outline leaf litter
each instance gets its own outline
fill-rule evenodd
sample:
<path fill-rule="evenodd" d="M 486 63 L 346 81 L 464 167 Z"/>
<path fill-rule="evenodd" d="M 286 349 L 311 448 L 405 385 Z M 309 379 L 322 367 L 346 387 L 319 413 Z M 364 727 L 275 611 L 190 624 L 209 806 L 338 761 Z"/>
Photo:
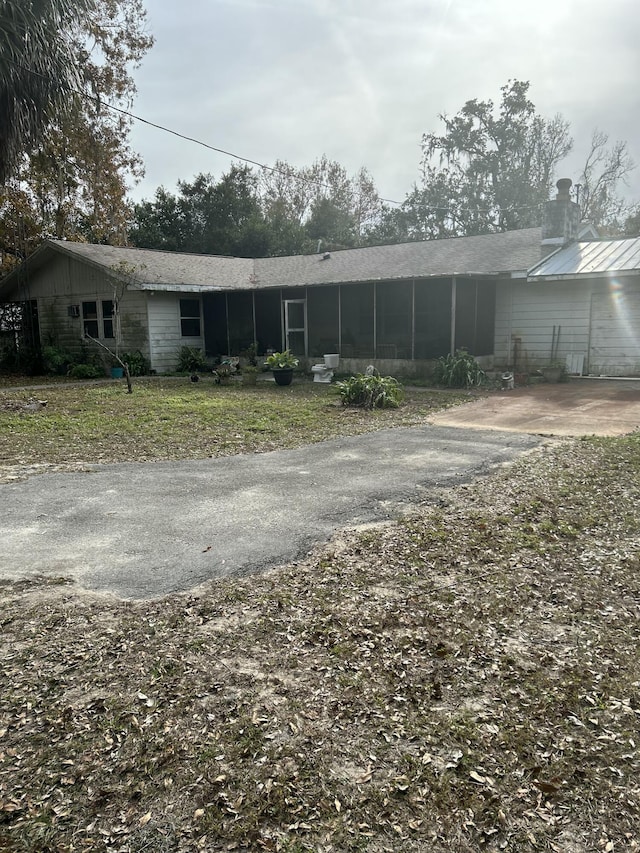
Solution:
<path fill-rule="evenodd" d="M 640 435 L 623 438 L 552 442 L 476 484 L 443 491 L 435 502 L 415 505 L 401 522 L 346 532 L 304 560 L 261 575 L 206 585 L 186 595 L 145 602 L 121 602 L 80 593 L 62 577 L 0 584 L 0 624 L 0 849 L 27 851 L 314 851 L 615 851 L 638 851 L 640 818 L 640 670 L 638 648 L 640 616 Z"/>

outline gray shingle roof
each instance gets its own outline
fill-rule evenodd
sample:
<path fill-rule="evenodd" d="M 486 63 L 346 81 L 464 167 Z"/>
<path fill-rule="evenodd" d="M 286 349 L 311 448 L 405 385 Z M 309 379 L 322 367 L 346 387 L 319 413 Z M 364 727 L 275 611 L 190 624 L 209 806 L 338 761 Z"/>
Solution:
<path fill-rule="evenodd" d="M 322 254 L 269 258 L 257 260 L 100 245 L 50 239 L 24 264 L 5 279 L 0 288 L 8 292 L 26 269 L 34 270 L 48 261 L 52 252 L 61 252 L 95 266 L 112 270 L 123 262 L 135 269 L 134 277 L 142 289 L 194 291 L 240 290 L 428 277 L 439 276 L 507 273 L 528 270 L 540 257 L 541 228 L 531 228 L 518 231 L 337 251 L 324 261 Z"/>
<path fill-rule="evenodd" d="M 534 280 L 586 276 L 610 273 L 621 274 L 637 273 L 640 269 L 640 237 L 633 238 L 573 243 L 557 251 L 529 270 L 528 277 Z"/>
<path fill-rule="evenodd" d="M 49 244 L 68 254 L 98 266 L 112 268 L 123 262 L 135 269 L 134 276 L 141 286 L 156 289 L 172 288 L 178 286 L 182 288 L 239 289 L 250 286 L 250 277 L 253 272 L 254 261 L 250 259 L 235 258 L 211 255 L 190 254 L 173 252 L 52 240 Z"/>
<path fill-rule="evenodd" d="M 254 263 L 259 287 L 306 285 L 361 281 L 369 281 L 451 275 L 487 274 L 526 270 L 540 258 L 541 228 L 533 228 L 516 231 L 469 237 L 462 237 L 356 249 L 333 252 L 328 260 L 322 260 L 323 254 L 260 259 Z"/>

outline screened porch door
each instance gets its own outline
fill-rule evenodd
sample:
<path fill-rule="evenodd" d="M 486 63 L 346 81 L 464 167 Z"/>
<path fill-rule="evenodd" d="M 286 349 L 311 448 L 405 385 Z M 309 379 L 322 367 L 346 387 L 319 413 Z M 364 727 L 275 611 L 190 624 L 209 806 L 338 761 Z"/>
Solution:
<path fill-rule="evenodd" d="M 286 349 L 290 350 L 292 354 L 302 358 L 307 355 L 307 310 L 306 299 L 284 301 L 285 335 Z"/>

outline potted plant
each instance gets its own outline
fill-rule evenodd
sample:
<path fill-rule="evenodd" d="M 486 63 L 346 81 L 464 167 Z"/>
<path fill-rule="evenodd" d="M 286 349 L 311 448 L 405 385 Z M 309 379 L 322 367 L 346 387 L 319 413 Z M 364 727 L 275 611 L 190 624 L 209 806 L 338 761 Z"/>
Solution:
<path fill-rule="evenodd" d="M 258 368 L 251 364 L 249 364 L 242 367 L 241 370 L 242 381 L 244 385 L 256 385 L 257 383 Z"/>
<path fill-rule="evenodd" d="M 275 352 L 267 356 L 265 364 L 273 373 L 276 384 L 283 386 L 290 385 L 292 381 L 294 368 L 298 366 L 298 358 L 292 355 L 288 349 L 282 352 Z"/>
<path fill-rule="evenodd" d="M 214 383 L 222 385 L 229 385 L 233 371 L 232 365 L 227 362 L 223 361 L 213 369 Z"/>

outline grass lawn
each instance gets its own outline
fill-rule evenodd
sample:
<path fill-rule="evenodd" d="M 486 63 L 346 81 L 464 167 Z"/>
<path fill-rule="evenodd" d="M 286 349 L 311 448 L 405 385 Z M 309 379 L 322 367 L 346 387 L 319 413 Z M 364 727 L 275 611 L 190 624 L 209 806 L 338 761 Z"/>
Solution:
<path fill-rule="evenodd" d="M 122 602 L 81 592 L 62 578 L 0 584 L 0 850 L 34 853 L 251 850 L 292 852 L 485 851 L 584 853 L 639 850 L 640 804 L 640 434 L 625 438 L 554 441 L 476 484 L 443 491 L 436 504 L 417 505 L 399 522 L 345 534 L 299 563 L 238 581 L 221 581 L 188 594 L 150 602 Z M 237 446 L 258 450 L 279 445 L 284 430 L 295 441 L 318 437 L 319 424 L 344 432 L 423 419 L 431 403 L 428 392 L 386 419 L 345 413 L 326 388 L 255 389 L 255 400 L 266 404 L 249 409 L 253 391 L 176 386 L 165 392 L 185 428 L 220 400 L 243 421 Z M 22 423 L 60 415 L 55 431 L 66 442 L 75 421 L 80 447 L 145 447 L 145 458 L 176 458 L 169 439 L 155 456 L 151 436 L 159 411 L 152 388 L 139 388 L 129 400 L 103 386 L 82 391 L 84 409 L 74 409 L 74 389 L 47 392 L 49 405 L 37 413 L 3 411 L 2 458 L 17 462 L 4 431 L 11 423 L 26 455 L 37 445 L 35 429 L 18 428 Z M 93 445 L 89 423 L 112 420 L 120 440 L 114 444 L 105 430 Z M 38 459 L 65 462 L 65 449 L 52 440 Z M 247 422 L 265 416 L 268 433 L 249 434 Z M 213 426 L 199 447 L 213 456 Z M 123 428 L 134 405 L 136 428 L 131 435 Z"/>
<path fill-rule="evenodd" d="M 52 384 L 45 388 L 18 390 L 0 385 L 0 466 L 42 463 L 69 465 L 76 463 L 202 458 L 299 446 L 342 435 L 353 435 L 380 428 L 423 424 L 433 411 L 470 398 L 467 393 L 418 389 L 409 392 L 401 409 L 369 412 L 342 408 L 335 387 L 314 383 L 298 383 L 284 389 L 263 381 L 255 387 L 214 385 L 211 379 L 192 384 L 188 379 L 134 381 L 134 394 L 126 394 L 121 382 L 78 385 Z M 48 401 L 46 407 L 35 411 L 29 408 L 29 401 L 35 398 Z"/>

